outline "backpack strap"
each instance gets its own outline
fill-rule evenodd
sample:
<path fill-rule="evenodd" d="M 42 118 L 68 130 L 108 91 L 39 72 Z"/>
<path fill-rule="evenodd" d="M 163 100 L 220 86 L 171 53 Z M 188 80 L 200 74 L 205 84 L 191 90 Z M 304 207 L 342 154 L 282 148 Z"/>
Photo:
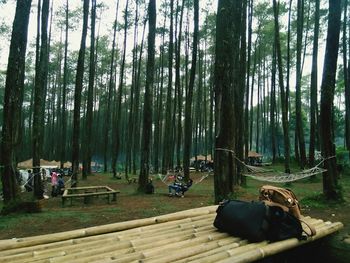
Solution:
<path fill-rule="evenodd" d="M 309 233 L 303 229 L 303 232 L 309 237 L 316 235 L 316 230 L 314 226 L 313 226 L 301 219 L 299 219 L 301 223 L 305 225 L 309 228 L 310 232 L 311 233 Z"/>

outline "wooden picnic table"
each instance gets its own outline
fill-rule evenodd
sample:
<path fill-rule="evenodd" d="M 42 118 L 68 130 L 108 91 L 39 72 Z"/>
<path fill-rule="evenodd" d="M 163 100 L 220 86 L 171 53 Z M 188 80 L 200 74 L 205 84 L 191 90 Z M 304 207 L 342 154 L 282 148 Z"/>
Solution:
<path fill-rule="evenodd" d="M 65 189 L 63 194 L 62 197 L 62 206 L 64 206 L 67 199 L 70 199 L 71 206 L 72 204 L 72 199 L 78 198 L 82 198 L 84 201 L 84 203 L 89 203 L 93 200 L 90 198 L 102 196 L 107 196 L 108 203 L 110 203 L 110 201 L 116 201 L 117 195 L 117 194 L 121 192 L 119 190 L 115 190 L 107 186 L 89 186 L 85 187 L 81 187 L 69 188 Z"/>

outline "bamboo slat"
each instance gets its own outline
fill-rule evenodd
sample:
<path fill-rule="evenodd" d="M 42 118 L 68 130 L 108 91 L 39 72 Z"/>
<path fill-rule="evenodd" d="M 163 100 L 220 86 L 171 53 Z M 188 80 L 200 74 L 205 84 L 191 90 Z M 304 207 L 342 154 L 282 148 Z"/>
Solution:
<path fill-rule="evenodd" d="M 33 237 L 10 239 L 12 240 L 0 240 L 0 251 L 15 248 L 30 246 L 66 240 L 75 238 L 88 237 L 86 236 L 96 235 L 119 231 L 134 228 L 145 226 L 153 224 L 171 221 L 181 219 L 192 217 L 200 215 L 208 214 L 215 211 L 217 206 L 209 206 L 207 207 L 199 208 L 187 210 L 170 214 L 164 215 L 158 217 L 135 220 L 111 224 L 70 231 L 63 232 L 52 234 L 35 236 Z"/>
<path fill-rule="evenodd" d="M 70 262 L 80 263 L 103 262 L 175 262 L 180 263 L 191 262 L 203 263 L 208 262 L 250 262 L 308 243 L 338 231 L 343 225 L 339 222 L 334 223 L 308 217 L 302 219 L 315 228 L 318 234 L 303 241 L 292 239 L 271 243 L 265 241 L 258 243 L 249 243 L 248 241 L 219 232 L 213 225 L 217 206 L 209 206 L 155 217 L 94 227 L 83 229 L 39 236 L 10 240 L 0 240 L 0 263 L 18 263 L 33 262 L 37 263 Z M 307 232 L 307 227 L 303 225 Z"/>

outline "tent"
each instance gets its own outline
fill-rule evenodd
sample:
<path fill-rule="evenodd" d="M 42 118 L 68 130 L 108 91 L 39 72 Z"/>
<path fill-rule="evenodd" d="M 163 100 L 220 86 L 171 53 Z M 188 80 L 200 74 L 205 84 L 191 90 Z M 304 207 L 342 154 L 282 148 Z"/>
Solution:
<path fill-rule="evenodd" d="M 43 160 L 45 159 L 40 159 L 40 166 L 45 167 L 49 167 L 56 168 L 60 167 L 60 162 L 58 161 L 52 160 L 54 161 Z M 21 169 L 25 169 L 32 168 L 33 166 L 33 160 L 31 157 L 30 159 L 23 161 L 17 164 L 17 167 Z M 63 165 L 68 165 L 64 167 L 71 167 L 71 163 L 69 162 L 68 162 Z"/>
<path fill-rule="evenodd" d="M 248 161 L 250 165 L 262 165 L 262 161 L 263 155 L 253 151 L 249 151 L 248 154 Z"/>
<path fill-rule="evenodd" d="M 249 157 L 256 158 L 262 158 L 263 156 L 263 155 L 258 153 L 254 151 L 249 151 L 248 154 L 248 159 Z"/>

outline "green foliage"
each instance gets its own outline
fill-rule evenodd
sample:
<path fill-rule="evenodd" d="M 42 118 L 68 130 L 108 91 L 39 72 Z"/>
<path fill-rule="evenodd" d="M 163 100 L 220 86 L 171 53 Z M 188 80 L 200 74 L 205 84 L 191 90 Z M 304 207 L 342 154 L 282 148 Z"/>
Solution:
<path fill-rule="evenodd" d="M 345 167 L 349 167 L 350 165 L 349 152 L 346 148 L 342 147 L 338 147 L 336 150 L 336 153 L 337 163 L 343 165 Z"/>
<path fill-rule="evenodd" d="M 337 200 L 328 200 L 323 194 L 318 192 L 318 193 L 313 194 L 301 199 L 301 205 L 313 208 L 319 208 L 323 209 L 328 208 L 341 207 L 344 203 L 345 201 L 343 197 L 342 196 Z"/>

